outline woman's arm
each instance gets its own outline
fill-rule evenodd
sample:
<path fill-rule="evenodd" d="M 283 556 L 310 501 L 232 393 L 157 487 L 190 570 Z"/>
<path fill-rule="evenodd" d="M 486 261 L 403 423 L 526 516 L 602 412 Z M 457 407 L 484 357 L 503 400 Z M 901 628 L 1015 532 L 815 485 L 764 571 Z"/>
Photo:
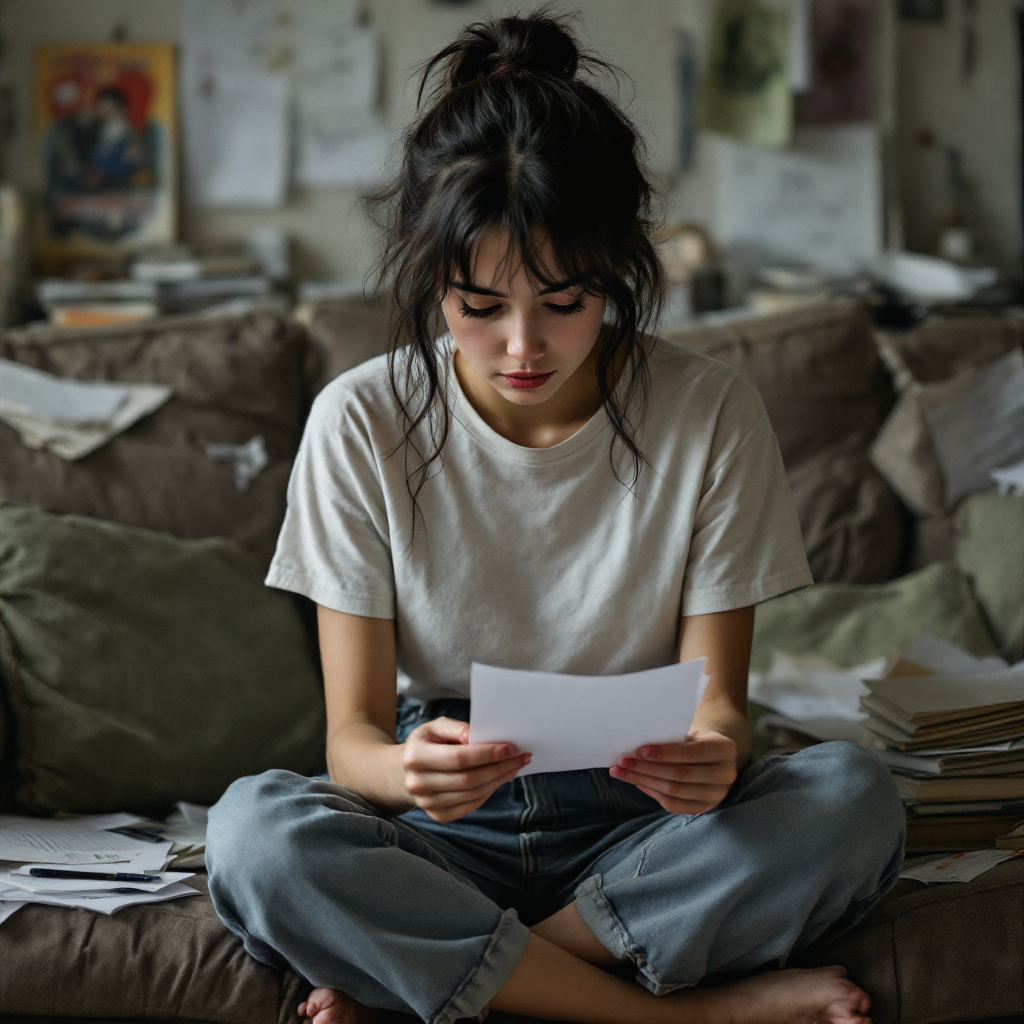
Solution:
<path fill-rule="evenodd" d="M 747 681 L 754 620 L 754 607 L 726 612 L 683 618 L 679 652 L 680 662 L 706 656 L 709 683 L 684 743 L 643 746 L 630 757 L 622 758 L 611 770 L 611 775 L 634 784 L 670 812 L 695 814 L 710 810 L 724 799 L 738 774 L 748 764 L 753 744 L 746 713 Z"/>
<path fill-rule="evenodd" d="M 387 812 L 401 813 L 420 805 L 434 820 L 451 821 L 472 811 L 530 760 L 509 744 L 468 744 L 468 725 L 449 718 L 436 719 L 414 730 L 403 745 L 395 743 L 396 687 L 396 647 L 393 621 L 349 615 L 318 605 L 318 626 L 324 678 L 327 721 L 327 762 L 331 780 L 343 784 Z"/>

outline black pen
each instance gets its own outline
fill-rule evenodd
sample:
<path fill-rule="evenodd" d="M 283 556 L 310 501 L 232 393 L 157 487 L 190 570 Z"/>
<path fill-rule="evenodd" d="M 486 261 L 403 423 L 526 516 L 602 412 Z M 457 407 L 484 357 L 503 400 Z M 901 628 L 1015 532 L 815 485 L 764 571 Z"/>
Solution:
<path fill-rule="evenodd" d="M 164 880 L 160 876 L 125 872 L 105 873 L 45 868 L 30 868 L 28 874 L 33 877 L 45 878 L 74 879 L 113 881 L 150 882 L 159 882 Z"/>

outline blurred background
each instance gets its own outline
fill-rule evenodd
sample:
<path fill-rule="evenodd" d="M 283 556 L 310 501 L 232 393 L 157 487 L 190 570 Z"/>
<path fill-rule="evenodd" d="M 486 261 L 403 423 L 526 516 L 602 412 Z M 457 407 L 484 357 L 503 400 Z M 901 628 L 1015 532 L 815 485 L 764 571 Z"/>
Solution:
<path fill-rule="evenodd" d="M 470 20 L 507 12 L 508 4 L 430 0 L 4 0 L 0 5 L 0 170 L 4 309 L 7 323 L 47 316 L 75 324 L 154 315 L 216 303 L 282 303 L 348 293 L 362 286 L 376 245 L 357 198 L 395 167 L 397 138 L 415 111 L 415 68 Z M 845 291 L 881 290 L 881 301 L 894 307 L 935 302 L 1016 303 L 1021 267 L 1021 10 L 1015 0 L 582 0 L 556 10 L 576 11 L 582 39 L 625 71 L 619 95 L 643 129 L 664 194 L 665 258 L 674 285 L 666 317 L 670 326 L 723 308 L 771 311 Z M 58 282 L 139 281 L 133 287 L 74 289 Z M 185 278 L 218 282 L 171 287 Z"/>

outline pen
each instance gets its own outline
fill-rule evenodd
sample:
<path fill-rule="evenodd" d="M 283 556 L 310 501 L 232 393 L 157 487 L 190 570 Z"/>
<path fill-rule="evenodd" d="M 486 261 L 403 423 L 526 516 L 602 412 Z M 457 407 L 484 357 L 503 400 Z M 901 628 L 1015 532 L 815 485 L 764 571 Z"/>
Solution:
<path fill-rule="evenodd" d="M 126 826 L 105 830 L 116 833 L 135 839 L 152 843 L 161 843 L 165 841 L 159 830 L 137 827 Z"/>
<path fill-rule="evenodd" d="M 30 868 L 28 874 L 33 877 L 67 879 L 144 882 L 159 882 L 163 880 L 160 876 L 125 872 L 104 873 L 44 868 Z"/>

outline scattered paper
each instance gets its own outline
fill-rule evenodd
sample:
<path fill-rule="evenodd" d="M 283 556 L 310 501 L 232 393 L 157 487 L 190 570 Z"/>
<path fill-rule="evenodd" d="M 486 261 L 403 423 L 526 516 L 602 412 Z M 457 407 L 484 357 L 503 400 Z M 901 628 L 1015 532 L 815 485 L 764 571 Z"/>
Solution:
<path fill-rule="evenodd" d="M 0 414 L 25 416 L 67 424 L 86 425 L 101 425 L 106 423 L 126 401 L 129 392 L 123 385 L 106 382 L 81 381 L 64 378 L 5 359 L 0 359 Z"/>
<path fill-rule="evenodd" d="M 0 889 L 0 901 L 13 892 L 31 896 L 29 900 L 23 900 L 18 896 L 19 903 L 31 903 L 88 910 L 109 915 L 130 906 L 149 903 L 162 902 L 183 897 L 199 895 L 199 891 L 181 883 L 174 883 L 156 892 L 114 893 L 91 896 L 67 896 L 40 893 L 26 894 L 21 890 Z"/>
<path fill-rule="evenodd" d="M 983 850 L 950 854 L 915 862 L 912 866 L 901 871 L 899 877 L 917 880 L 926 883 L 953 882 L 969 882 L 1004 861 L 1021 855 L 1024 851 Z"/>
<path fill-rule="evenodd" d="M 113 832 L 102 831 L 58 819 L 40 819 L 0 814 L 0 860 L 59 867 L 82 864 L 130 863 L 133 870 L 161 870 L 171 851 L 171 843 L 144 843 Z"/>
<path fill-rule="evenodd" d="M 1006 660 L 998 656 L 976 657 L 957 645 L 923 632 L 916 636 L 901 656 L 907 661 L 927 669 L 936 674 L 951 675 L 965 675 L 982 674 L 1005 669 L 1010 666 Z"/>
<path fill-rule="evenodd" d="M 967 268 L 941 258 L 901 251 L 885 253 L 876 260 L 874 270 L 882 280 L 912 297 L 927 302 L 959 301 L 970 298 L 981 289 L 995 283 L 998 277 L 996 270 L 989 268 Z"/>
<path fill-rule="evenodd" d="M 844 670 L 825 659 L 815 656 L 797 656 L 775 651 L 768 673 L 750 673 L 748 692 L 749 699 L 773 710 L 783 717 L 798 721 L 835 719 L 858 722 L 864 717 L 859 705 L 860 698 L 869 692 L 863 683 L 864 679 L 881 677 L 885 667 L 885 658 L 875 659 L 863 665 Z"/>
<path fill-rule="evenodd" d="M 1024 459 L 1015 464 L 992 470 L 989 477 L 997 484 L 998 490 L 1001 495 L 1024 495 Z"/>
<path fill-rule="evenodd" d="M 1024 459 L 1024 353 L 1019 348 L 985 365 L 967 370 L 948 381 L 923 386 L 920 394 L 924 412 L 942 469 L 946 503 L 951 509 L 963 496 L 991 487 L 990 471 Z"/>
<path fill-rule="evenodd" d="M 34 450 L 46 449 L 64 460 L 73 461 L 80 459 L 96 450 L 143 418 L 158 410 L 171 396 L 172 390 L 168 386 L 151 384 L 126 384 L 127 399 L 113 414 L 111 419 L 103 425 L 85 426 L 57 422 L 27 414 L 0 409 L 0 418 L 19 433 L 22 443 Z"/>
<path fill-rule="evenodd" d="M 141 816 L 122 812 L 118 813 L 75 816 L 59 819 L 66 822 L 98 831 L 128 827 L 142 823 L 149 820 Z"/>
<path fill-rule="evenodd" d="M 77 879 L 43 878 L 31 876 L 28 872 L 38 865 L 25 865 L 20 868 L 0 873 L 0 887 L 14 888 L 32 893 L 55 895 L 68 895 L 80 898 L 87 894 L 100 893 L 107 896 L 115 888 L 119 893 L 129 890 L 141 892 L 158 892 L 172 885 L 193 877 L 195 873 L 167 871 L 159 873 L 159 882 L 147 882 L 106 880 L 99 876 L 95 880 Z M 112 872 L 118 869 L 111 868 L 101 870 Z M 96 869 L 97 877 L 102 873 L 100 869 Z"/>
<path fill-rule="evenodd" d="M 705 658 L 625 675 L 591 677 L 509 669 L 472 664 L 470 742 L 508 742 L 534 755 L 520 775 L 612 766 L 618 758 L 644 745 L 681 741 L 687 734 L 703 691 Z"/>
<path fill-rule="evenodd" d="M 240 491 L 246 491 L 253 480 L 268 464 L 268 457 L 263 436 L 258 434 L 244 444 L 231 444 L 227 443 L 211 444 L 207 446 L 207 454 L 210 458 L 228 463 L 233 470 L 236 488 Z"/>

